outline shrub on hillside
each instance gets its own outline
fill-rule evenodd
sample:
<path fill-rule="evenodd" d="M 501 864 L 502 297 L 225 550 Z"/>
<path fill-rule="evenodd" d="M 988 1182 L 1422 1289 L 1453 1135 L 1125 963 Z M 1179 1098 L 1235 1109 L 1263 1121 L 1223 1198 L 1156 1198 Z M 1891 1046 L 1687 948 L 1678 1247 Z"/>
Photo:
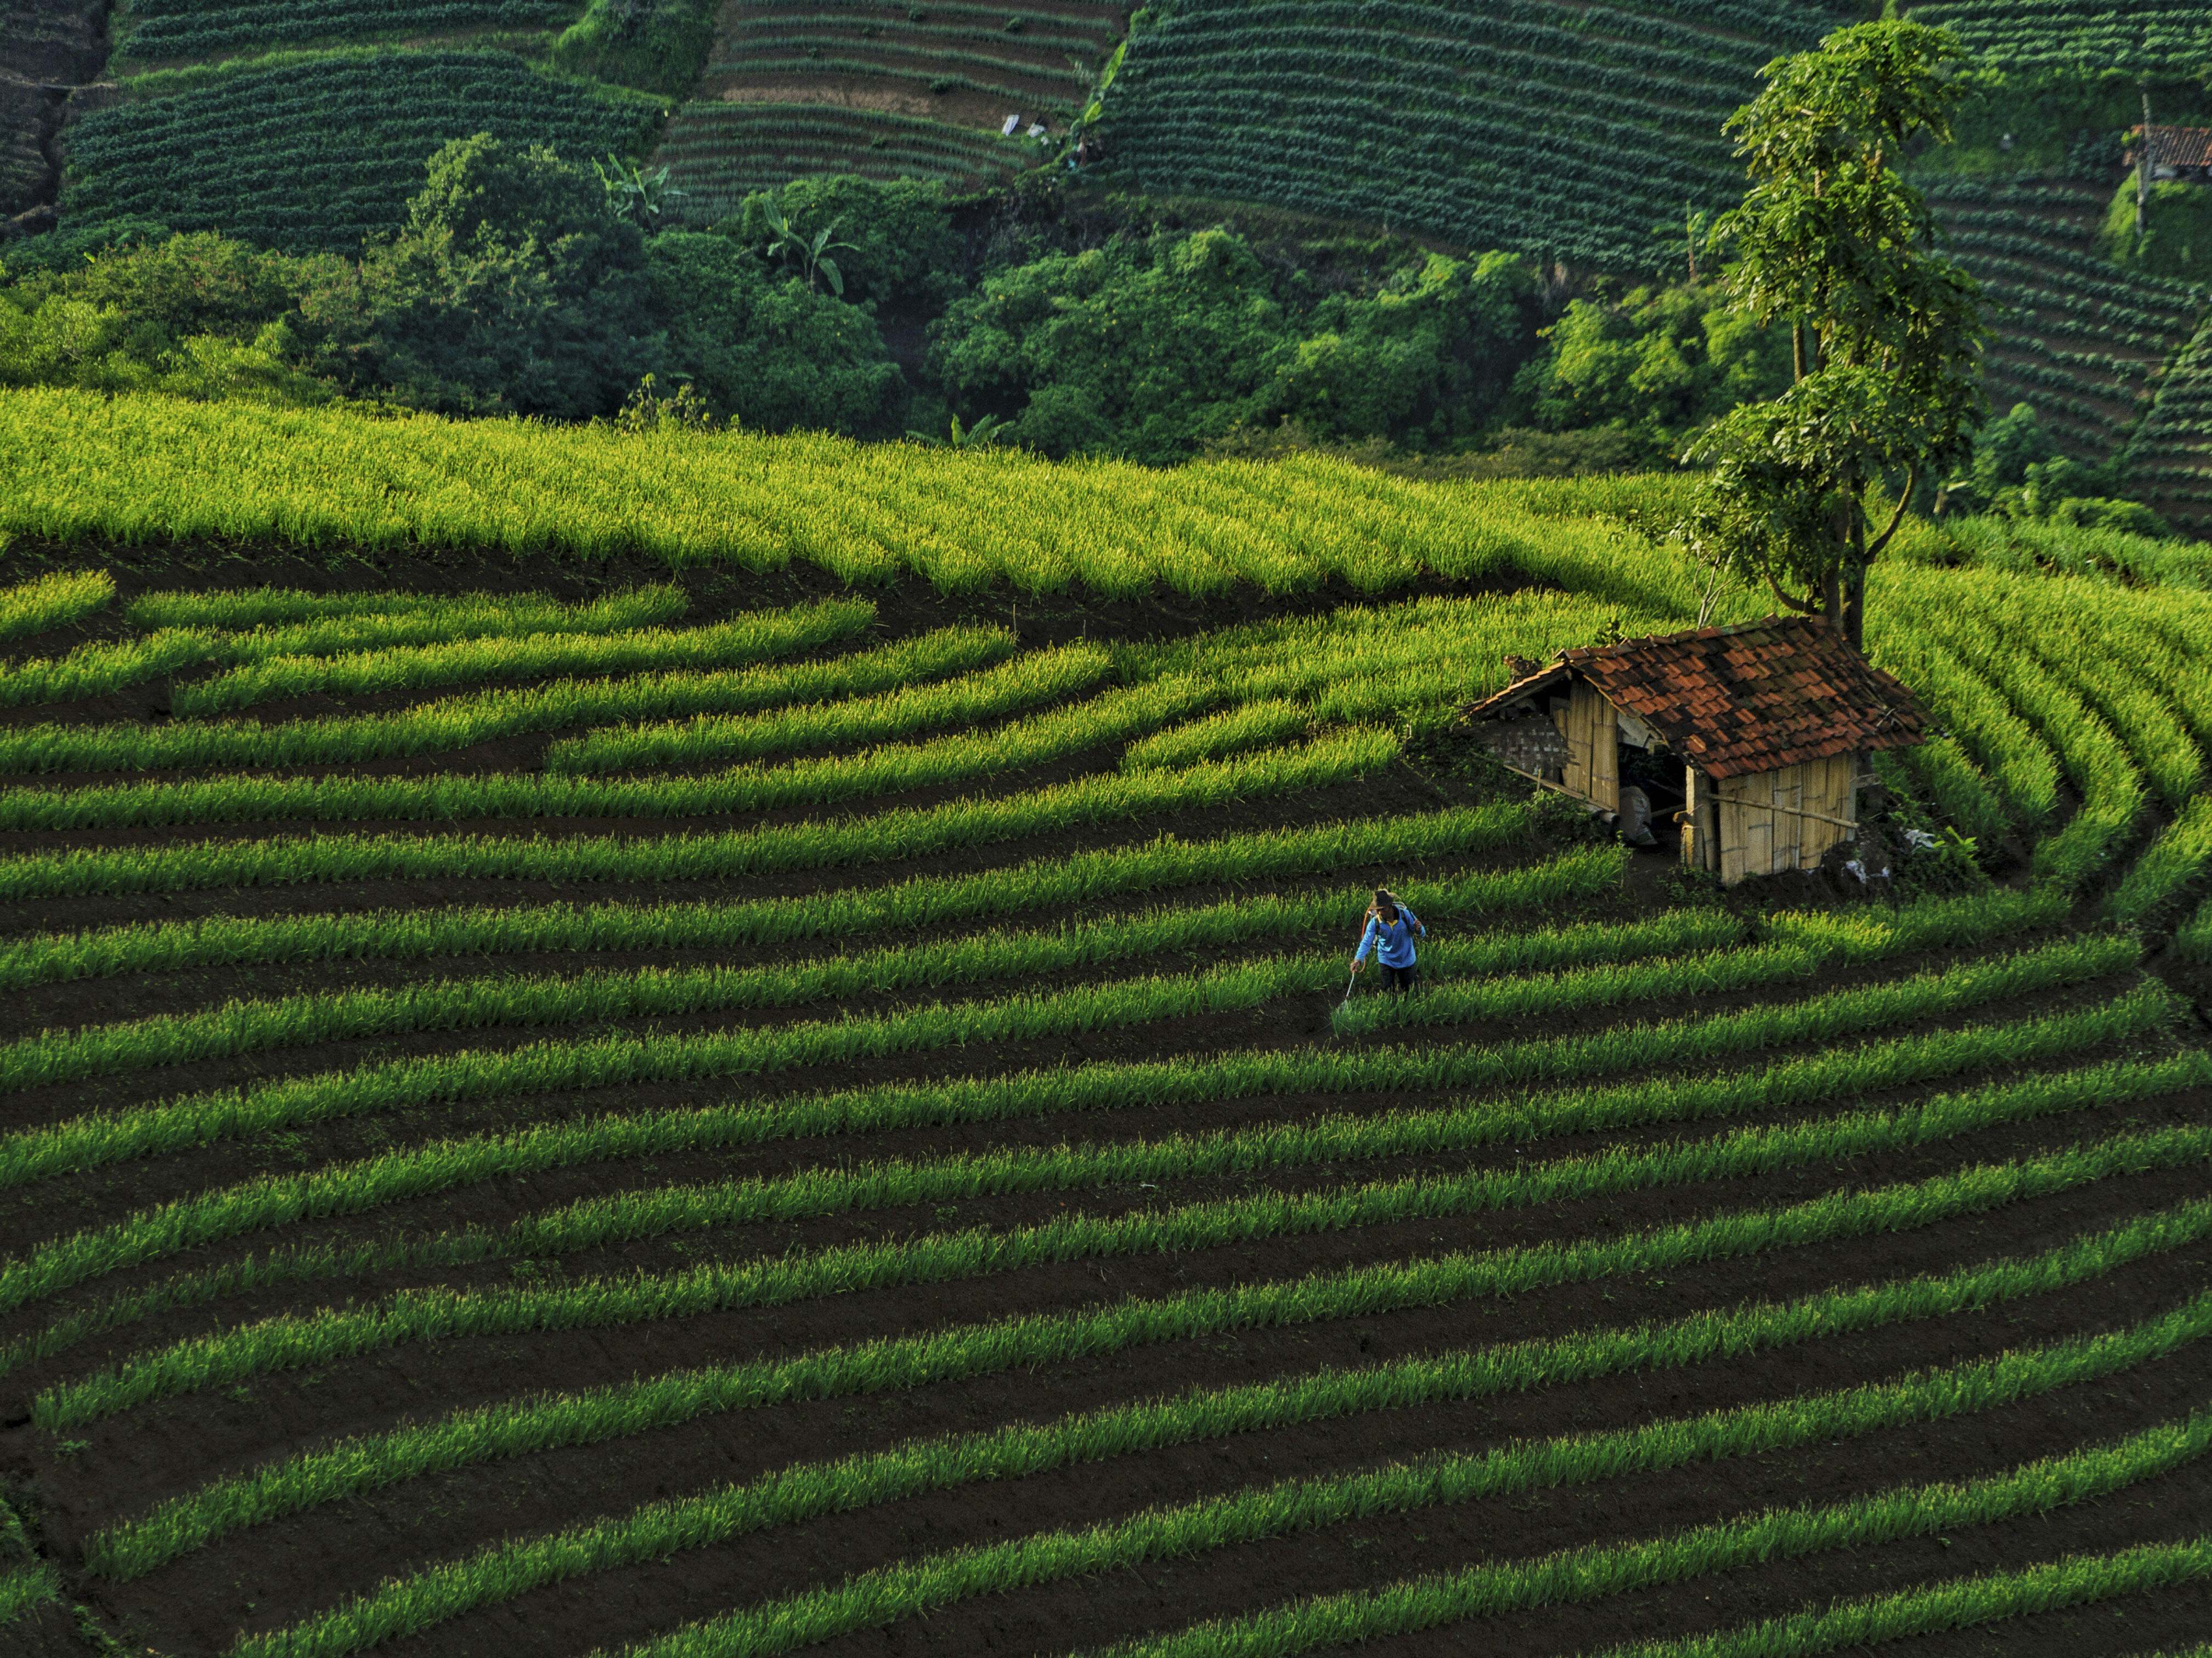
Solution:
<path fill-rule="evenodd" d="M 1308 305 L 1294 283 L 1281 283 L 1242 236 L 1218 229 L 1115 240 L 1078 254 L 1056 253 L 996 273 L 952 307 L 937 329 L 932 362 L 950 395 L 972 410 L 1005 416 L 1011 440 L 1055 455 L 1114 453 L 1158 465 L 1178 460 L 1239 430 L 1294 421 L 1314 437 L 1334 442 L 1379 437 L 1416 446 L 1442 444 L 1477 430 L 1493 408 L 1534 300 L 1534 282 L 1517 261 L 1495 255 L 1472 264 L 1436 256 L 1400 272 L 1374 295 L 1334 294 Z"/>
<path fill-rule="evenodd" d="M 802 280 L 772 271 L 751 252 L 726 236 L 709 233 L 669 233 L 654 239 L 647 248 L 647 273 L 654 301 L 669 321 L 664 355 L 674 372 L 688 375 L 709 404 L 749 428 L 872 433 L 883 427 L 901 378 L 870 312 L 808 288 Z"/>
<path fill-rule="evenodd" d="M 2136 184 L 2132 177 L 2122 180 L 2110 204 L 2101 240 L 2108 256 L 2123 266 L 2186 281 L 2203 281 L 2212 275 L 2212 186 L 2182 181 L 2160 181 L 2152 185 L 2141 237 L 2136 234 Z"/>
<path fill-rule="evenodd" d="M 2014 519 L 2051 521 L 2082 528 L 2114 530 L 2141 536 L 2162 537 L 2169 531 L 2151 508 L 2120 496 L 2113 465 L 2092 465 L 2063 454 L 2032 406 L 2020 403 L 1974 434 L 1971 461 L 1944 484 L 1943 505 L 1969 511 L 1990 511 Z"/>
<path fill-rule="evenodd" d="M 961 290 L 964 246 L 951 219 L 939 184 L 909 179 L 881 183 L 849 174 L 793 180 L 781 190 L 747 196 L 738 211 L 715 228 L 759 252 L 772 240 L 769 209 L 777 207 L 793 228 L 809 235 L 834 224 L 836 240 L 848 246 L 836 255 L 848 301 L 940 307 Z"/>
<path fill-rule="evenodd" d="M 1637 288 L 1618 300 L 1576 300 L 1542 336 L 1543 345 L 1514 378 L 1511 411 L 1516 422 L 1553 434 L 1611 427 L 1639 439 L 1656 460 L 1679 448 L 1679 436 L 1743 403 L 1777 396 L 1790 381 L 1790 357 L 1786 332 L 1762 328 L 1708 284 L 1688 283 L 1661 288 Z"/>
<path fill-rule="evenodd" d="M 651 301 L 641 233 L 611 210 L 603 187 L 590 169 L 567 164 L 544 146 L 517 147 L 483 133 L 447 143 L 430 159 L 425 186 L 410 202 L 406 228 L 396 239 L 368 248 L 359 268 L 357 295 L 325 293 L 325 304 L 312 307 L 353 378 L 391 389 L 398 400 L 449 413 L 511 413 L 571 420 L 613 414 L 648 363 Z"/>
<path fill-rule="evenodd" d="M 342 262 L 321 258 L 298 258 L 201 233 L 111 246 L 68 262 L 34 266 L 13 281 L 0 280 L 0 385 L 61 385 L 104 392 L 155 391 L 198 398 L 236 397 L 286 403 L 319 403 L 330 394 L 301 364 L 295 322 L 302 296 L 343 273 Z"/>
<path fill-rule="evenodd" d="M 592 0 L 582 17 L 563 32 L 554 43 L 552 58 L 564 70 L 599 79 L 679 96 L 689 92 L 703 70 L 713 47 L 715 0 Z"/>

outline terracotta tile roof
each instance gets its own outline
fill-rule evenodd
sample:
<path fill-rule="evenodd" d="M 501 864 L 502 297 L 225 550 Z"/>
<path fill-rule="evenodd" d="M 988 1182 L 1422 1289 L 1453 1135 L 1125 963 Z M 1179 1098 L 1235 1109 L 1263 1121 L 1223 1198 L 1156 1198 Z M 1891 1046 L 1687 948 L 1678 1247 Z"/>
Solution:
<path fill-rule="evenodd" d="M 1462 711 L 1464 720 L 1493 719 L 1529 694 L 1571 676 L 1586 678 L 1614 705 L 1653 726 L 1684 760 L 1716 779 L 1761 772 L 1851 751 L 1904 747 L 1925 740 L 1925 718 L 1910 689 L 1874 666 L 1830 631 L 1822 617 L 1771 617 L 1726 629 L 1707 628 L 1561 652 L 1554 662 Z"/>
<path fill-rule="evenodd" d="M 2150 127 L 2151 155 L 2153 167 L 2212 167 L 2212 128 L 2173 126 L 2154 125 Z M 2131 130 L 2131 135 L 2139 143 L 2143 129 L 2140 125 Z"/>

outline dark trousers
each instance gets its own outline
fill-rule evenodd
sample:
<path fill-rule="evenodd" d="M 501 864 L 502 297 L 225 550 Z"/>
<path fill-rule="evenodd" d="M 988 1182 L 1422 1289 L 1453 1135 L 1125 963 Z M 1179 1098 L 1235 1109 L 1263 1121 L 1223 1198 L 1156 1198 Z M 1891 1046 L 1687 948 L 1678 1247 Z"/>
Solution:
<path fill-rule="evenodd" d="M 1410 964 L 1401 968 L 1390 966 L 1378 963 L 1382 976 L 1382 987 L 1387 990 L 1401 993 L 1411 991 L 1417 984 L 1419 974 L 1418 964 Z"/>

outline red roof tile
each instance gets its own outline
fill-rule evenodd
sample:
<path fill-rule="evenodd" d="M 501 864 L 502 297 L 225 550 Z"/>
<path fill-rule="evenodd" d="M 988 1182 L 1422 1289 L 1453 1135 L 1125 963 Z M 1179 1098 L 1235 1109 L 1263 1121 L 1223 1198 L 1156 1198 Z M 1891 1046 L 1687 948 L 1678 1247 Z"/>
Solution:
<path fill-rule="evenodd" d="M 2212 128 L 2152 125 L 2150 128 L 2151 157 L 2154 167 L 2212 167 Z M 2139 144 L 2144 129 L 2140 125 L 2130 130 L 2130 137 Z"/>
<path fill-rule="evenodd" d="M 1561 652 L 1553 663 L 1462 711 L 1463 720 L 1488 719 L 1559 678 L 1583 677 L 1617 707 L 1640 717 L 1716 779 L 1768 771 L 1841 753 L 1907 746 L 1925 740 L 1925 719 L 1912 693 L 1893 677 L 1873 666 L 1828 629 L 1823 617 L 1773 616 L 1729 629 L 1709 628 Z"/>

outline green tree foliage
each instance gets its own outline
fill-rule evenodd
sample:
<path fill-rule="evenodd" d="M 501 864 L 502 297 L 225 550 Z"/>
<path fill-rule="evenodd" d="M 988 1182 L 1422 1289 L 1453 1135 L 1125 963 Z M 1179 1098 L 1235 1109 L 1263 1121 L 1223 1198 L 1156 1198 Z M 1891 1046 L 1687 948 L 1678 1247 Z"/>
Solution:
<path fill-rule="evenodd" d="M 643 235 L 617 214 L 591 169 L 568 164 L 541 145 L 523 148 L 483 134 L 447 143 L 430 159 L 425 188 L 410 202 L 406 228 L 395 240 L 368 248 L 360 266 L 358 306 L 334 301 L 320 315 L 343 344 L 352 373 L 412 404 L 453 413 L 508 413 L 568 419 L 612 415 L 647 367 L 655 347 L 636 331 L 650 321 L 651 287 L 646 278 Z"/>
<path fill-rule="evenodd" d="M 714 45 L 714 0 L 592 0 L 582 17 L 563 32 L 554 43 L 553 59 L 562 69 L 603 80 L 679 96 L 690 92 L 704 68 Z"/>
<path fill-rule="evenodd" d="M 1372 298 L 1338 292 L 1322 300 L 1304 319 L 1304 333 L 1276 380 L 1273 414 L 1339 438 L 1388 437 L 1417 448 L 1440 447 L 1474 432 L 1498 407 L 1534 321 L 1535 286 L 1524 264 L 1510 254 L 1492 252 L 1468 261 L 1437 255 L 1399 272 Z"/>
<path fill-rule="evenodd" d="M 883 428 L 901 377 L 868 311 L 811 290 L 798 276 L 771 273 L 750 248 L 718 233 L 677 232 L 657 236 L 647 247 L 647 275 L 654 304 L 667 319 L 666 359 L 690 376 L 708 403 L 750 428 L 773 430 L 801 428 L 872 434 Z"/>
<path fill-rule="evenodd" d="M 848 299 L 890 306 L 939 307 L 960 291 L 966 249 L 946 208 L 942 186 L 933 181 L 907 179 L 883 182 L 848 175 L 798 179 L 776 191 L 746 197 L 738 211 L 715 227 L 747 245 L 766 247 L 775 237 L 771 215 L 780 213 L 787 223 L 807 237 L 834 223 L 841 247 L 837 261 Z"/>
<path fill-rule="evenodd" d="M 1905 147 L 1923 135 L 1942 141 L 1959 90 L 1946 73 L 1960 56 L 1948 34 L 1916 24 L 1885 21 L 1839 30 L 1811 52 L 1768 64 L 1762 94 L 1729 121 L 1753 181 L 1743 203 L 1717 223 L 1716 237 L 1732 254 L 1725 276 L 1729 295 L 1757 321 L 1783 324 L 1792 339 L 1794 384 L 1779 398 L 1734 410 L 1700 437 L 1691 454 L 1711 465 L 1683 529 L 1703 556 L 1766 586 L 1790 609 L 1826 612 L 1855 644 L 1863 632 L 1864 569 L 1894 533 L 1919 478 L 1956 464 L 1979 407 L 1978 370 L 1983 333 L 1977 284 L 1955 264 L 1935 252 L 1926 203 L 1896 169 Z M 1897 504 L 1886 529 L 1872 531 L 1868 495 L 1885 482 L 1897 486 Z"/>
<path fill-rule="evenodd" d="M 1606 428 L 1626 433 L 1654 465 L 1677 448 L 1682 433 L 1704 425 L 1742 402 L 1776 396 L 1790 382 L 1790 349 L 1781 331 L 1763 328 L 1710 284 L 1635 288 L 1616 301 L 1576 300 L 1542 335 L 1543 346 L 1515 377 L 1510 415 L 1516 422 L 1550 434 Z"/>
<path fill-rule="evenodd" d="M 2112 466 L 2094 466 L 2063 454 L 2031 405 L 2021 404 L 1983 427 L 1974 436 L 1971 462 L 1945 483 L 1942 494 L 1946 507 L 1994 511 L 2015 519 L 2043 519 L 2090 528 L 2107 528 L 2154 537 L 2170 533 L 2157 514 L 2138 502 L 2120 498 Z"/>
<path fill-rule="evenodd" d="M 202 233 L 119 246 L 25 272 L 18 282 L 0 282 L 0 385 L 63 385 L 106 392 L 150 390 L 195 397 L 233 397 L 285 403 L 319 403 L 330 394 L 297 363 L 300 343 L 293 325 L 301 297 L 339 275 L 342 262 L 325 258 L 295 258 Z"/>
<path fill-rule="evenodd" d="M 1054 254 L 997 273 L 952 306 L 939 330 L 932 361 L 956 399 L 1003 416 L 1010 440 L 1055 455 L 1115 453 L 1155 464 L 1175 461 L 1237 429 L 1291 422 L 1329 438 L 1387 437 L 1422 447 L 1474 432 L 1500 398 L 1533 302 L 1533 281 L 1514 259 L 1492 255 L 1474 264 L 1434 256 L 1401 272 L 1370 298 L 1340 293 L 1301 306 L 1240 235 L 1214 229 L 1116 240 L 1078 254 Z"/>

